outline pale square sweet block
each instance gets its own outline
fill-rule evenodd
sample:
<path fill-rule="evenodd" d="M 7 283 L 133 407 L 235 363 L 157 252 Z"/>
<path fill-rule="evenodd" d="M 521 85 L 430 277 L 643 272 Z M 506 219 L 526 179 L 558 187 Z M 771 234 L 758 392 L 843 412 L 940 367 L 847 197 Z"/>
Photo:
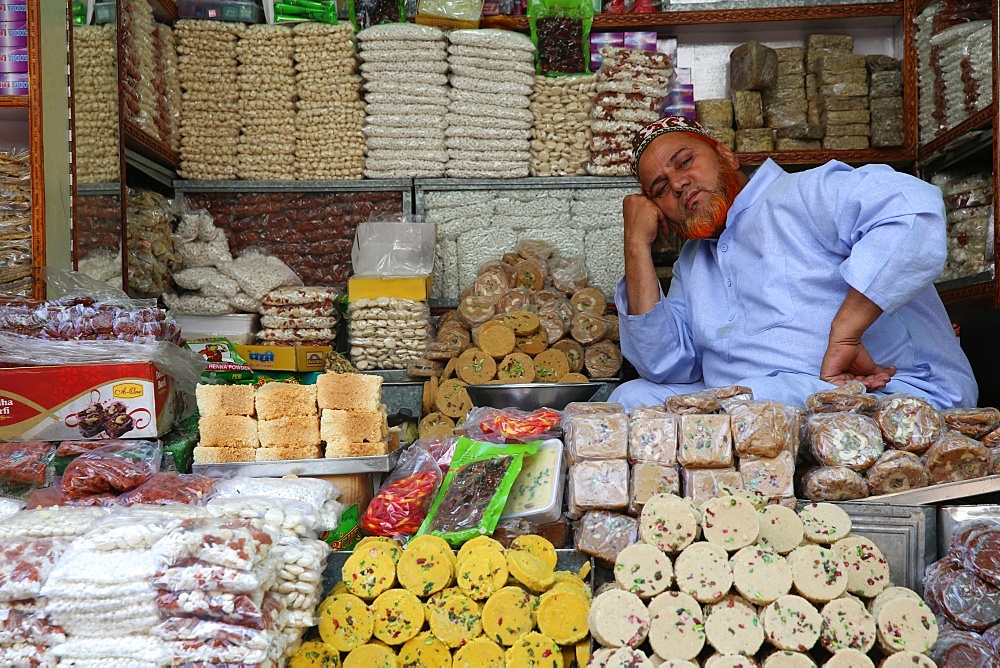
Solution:
<path fill-rule="evenodd" d="M 304 416 L 318 416 L 316 397 L 317 393 L 315 385 L 305 385 L 275 382 L 269 382 L 258 388 L 255 395 L 255 406 L 258 419 L 263 420 L 274 420 L 280 418 Z"/>
<path fill-rule="evenodd" d="M 202 417 L 211 416 L 255 416 L 254 387 L 247 385 L 219 385 L 197 384 L 196 389 L 196 397 L 199 413 Z"/>
<path fill-rule="evenodd" d="M 319 445 L 312 446 L 290 447 L 261 447 L 256 450 L 256 461 L 279 461 L 286 460 L 317 459 L 322 457 L 322 451 Z"/>
<path fill-rule="evenodd" d="M 657 494 L 668 493 L 680 496 L 681 490 L 680 475 L 677 467 L 648 462 L 637 462 L 631 466 L 631 480 L 628 510 L 630 514 L 639 514 L 648 499 Z"/>
<path fill-rule="evenodd" d="M 378 410 L 381 400 L 382 377 L 377 375 L 361 374 L 346 374 L 324 373 L 317 378 L 317 400 L 319 409 L 348 410 L 366 410 L 373 411 Z"/>
<path fill-rule="evenodd" d="M 795 463 L 792 455 L 789 451 L 784 451 L 774 458 L 756 457 L 740 458 L 738 466 L 744 489 L 754 491 L 769 498 L 787 497 L 794 496 L 794 483 Z"/>
<path fill-rule="evenodd" d="M 256 460 L 256 454 L 259 448 L 238 448 L 216 447 L 205 447 L 199 446 L 194 448 L 193 455 L 193 462 L 199 464 L 219 464 L 245 462 L 251 462 Z"/>
<path fill-rule="evenodd" d="M 599 460 L 579 461 L 570 468 L 568 483 L 568 504 L 571 514 L 580 514 L 591 509 L 624 509 L 628 503 L 629 466 L 626 460 L 621 459 Z"/>
<path fill-rule="evenodd" d="M 678 416 L 664 412 L 638 408 L 632 411 L 629 421 L 628 456 L 629 462 L 649 462 L 669 466 L 675 466 L 677 462 L 678 428 Z"/>
<path fill-rule="evenodd" d="M 729 414 L 691 414 L 681 416 L 678 457 L 678 462 L 685 467 L 700 468 L 725 468 L 733 466 L 733 450 Z"/>
<path fill-rule="evenodd" d="M 727 410 L 731 419 L 731 428 L 735 453 L 741 457 L 775 457 L 782 451 L 793 452 L 793 439 L 799 438 L 797 415 L 794 407 L 776 401 L 765 400 L 733 403 Z"/>
<path fill-rule="evenodd" d="M 564 440 L 569 461 L 574 463 L 583 460 L 595 460 L 626 459 L 628 452 L 628 438 L 629 432 L 628 417 L 623 413 L 606 413 L 602 414 L 577 414 L 563 420 Z"/>
<path fill-rule="evenodd" d="M 388 433 L 387 418 L 385 406 L 381 405 L 378 410 L 343 410 L 323 409 L 320 424 L 320 438 L 328 444 L 335 443 L 353 443 L 385 441 Z"/>
<path fill-rule="evenodd" d="M 261 447 L 268 448 L 295 448 L 312 447 L 318 450 L 320 443 L 319 418 L 314 416 L 284 417 L 272 420 L 258 420 L 258 435 Z"/>
<path fill-rule="evenodd" d="M 257 427 L 257 422 L 253 417 L 225 415 L 226 416 L 200 416 L 199 421 L 199 446 L 204 447 L 243 448 L 255 448 L 259 446 Z"/>
<path fill-rule="evenodd" d="M 684 497 L 692 499 L 695 505 L 699 507 L 706 501 L 719 495 L 719 488 L 723 485 L 739 489 L 743 489 L 742 478 L 739 472 L 731 467 L 723 469 L 684 469 L 682 473 L 682 487 Z"/>
<path fill-rule="evenodd" d="M 389 450 L 389 442 L 361 443 L 341 443 L 328 443 L 325 448 L 324 457 L 329 458 L 358 457 L 363 457 L 382 456 L 388 454 Z"/>

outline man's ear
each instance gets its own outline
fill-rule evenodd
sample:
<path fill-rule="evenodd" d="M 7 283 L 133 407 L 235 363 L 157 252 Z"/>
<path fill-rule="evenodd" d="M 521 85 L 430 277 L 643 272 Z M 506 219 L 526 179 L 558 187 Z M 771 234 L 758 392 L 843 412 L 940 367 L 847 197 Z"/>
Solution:
<path fill-rule="evenodd" d="M 716 145 L 716 151 L 720 158 L 730 166 L 734 170 L 740 168 L 740 163 L 738 158 L 733 151 L 728 145 L 718 142 Z"/>

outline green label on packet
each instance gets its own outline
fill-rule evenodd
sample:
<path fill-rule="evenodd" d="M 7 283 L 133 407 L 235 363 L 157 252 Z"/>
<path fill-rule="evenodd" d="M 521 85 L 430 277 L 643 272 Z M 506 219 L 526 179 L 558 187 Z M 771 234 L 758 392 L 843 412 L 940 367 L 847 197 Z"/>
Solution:
<path fill-rule="evenodd" d="M 333 550 L 350 550 L 361 540 L 360 513 L 356 503 L 343 510 L 340 523 L 336 529 L 327 532 L 320 538 L 330 545 Z"/>

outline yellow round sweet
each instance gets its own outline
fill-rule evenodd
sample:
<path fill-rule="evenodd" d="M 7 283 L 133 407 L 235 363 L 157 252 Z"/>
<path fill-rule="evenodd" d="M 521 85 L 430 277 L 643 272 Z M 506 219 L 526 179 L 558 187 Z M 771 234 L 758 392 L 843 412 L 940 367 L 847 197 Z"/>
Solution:
<path fill-rule="evenodd" d="M 429 608 L 427 617 L 430 630 L 436 638 L 451 648 L 456 648 L 482 634 L 481 611 L 480 605 L 466 595 L 460 593 L 446 596 L 432 598 L 429 602 Z"/>
<path fill-rule="evenodd" d="M 520 637 L 506 652 L 506 662 L 508 666 L 531 666 L 535 668 L 563 668 L 563 658 L 558 644 L 543 634 L 536 632 L 530 632 Z"/>
<path fill-rule="evenodd" d="M 589 601 L 592 597 L 592 592 L 590 587 L 586 582 L 582 580 L 574 573 L 567 571 L 556 571 L 554 574 L 554 583 L 549 592 L 556 589 L 574 592 L 581 594 Z"/>
<path fill-rule="evenodd" d="M 503 646 L 510 646 L 520 637 L 534 628 L 532 610 L 534 597 L 529 593 L 516 586 L 508 586 L 501 589 L 487 600 L 483 607 L 481 620 L 485 635 Z"/>
<path fill-rule="evenodd" d="M 511 542 L 510 549 L 511 551 L 521 550 L 526 551 L 537 557 L 547 564 L 551 571 L 556 568 L 558 557 L 555 549 L 551 542 L 540 536 L 532 534 L 518 536 Z"/>
<path fill-rule="evenodd" d="M 404 551 L 419 547 L 431 548 L 449 557 L 453 567 L 457 562 L 457 556 L 448 543 L 442 537 L 426 534 L 425 535 L 417 536 L 413 538 L 408 542 Z"/>
<path fill-rule="evenodd" d="M 318 630 L 323 641 L 337 651 L 348 652 L 365 643 L 371 638 L 374 625 L 374 619 L 367 605 L 359 598 L 350 594 L 340 594 L 329 597 L 320 603 Z"/>
<path fill-rule="evenodd" d="M 457 650 L 453 658 L 453 668 L 505 668 L 505 654 L 503 649 L 496 643 L 486 637 L 480 637 L 471 641 Z"/>
<path fill-rule="evenodd" d="M 575 592 L 562 590 L 555 591 L 551 590 L 541 596 L 537 612 L 537 624 L 539 631 L 561 645 L 573 644 L 583 639 L 588 634 L 588 617 L 590 609 L 590 603 L 586 598 Z"/>
<path fill-rule="evenodd" d="M 340 653 L 330 645 L 320 641 L 307 641 L 302 643 L 296 653 L 289 659 L 288 668 L 341 668 Z"/>
<path fill-rule="evenodd" d="M 346 656 L 343 663 L 343 668 L 395 668 L 399 665 L 396 654 L 389 648 L 380 644 L 366 644 L 355 649 Z"/>
<path fill-rule="evenodd" d="M 408 641 L 402 646 L 398 655 L 399 665 L 406 666 L 419 666 L 423 668 L 452 668 L 452 662 L 451 652 L 448 647 L 429 632 L 424 632 Z"/>
<path fill-rule="evenodd" d="M 511 550 L 506 553 L 509 573 L 519 582 L 529 588 L 532 592 L 538 593 L 546 590 L 554 584 L 554 574 L 552 569 L 546 562 L 527 551 Z"/>
<path fill-rule="evenodd" d="M 464 593 L 475 600 L 485 600 L 496 591 L 497 587 L 495 583 L 493 571 L 488 560 L 477 556 L 469 556 L 459 561 L 456 574 L 457 585 Z"/>
<path fill-rule="evenodd" d="M 344 563 L 342 570 L 342 580 L 350 593 L 364 599 L 373 599 L 383 592 L 389 590 L 396 582 L 396 566 L 390 554 L 380 548 L 364 547 L 352 553 Z"/>
<path fill-rule="evenodd" d="M 376 638 L 390 645 L 399 645 L 416 636 L 422 629 L 424 622 L 424 605 L 416 595 L 406 589 L 393 589 L 382 594 L 370 605 L 374 619 L 374 626 L 373 633 Z"/>
<path fill-rule="evenodd" d="M 471 557 L 477 557 L 486 560 L 489 564 L 493 579 L 494 591 L 498 590 L 506 585 L 509 574 L 505 554 L 488 547 L 484 546 L 470 549 L 466 554 L 466 558 Z"/>
<path fill-rule="evenodd" d="M 457 556 L 458 561 L 461 561 L 471 550 L 479 548 L 487 548 L 495 551 L 502 555 L 507 551 L 500 542 L 488 536 L 482 535 L 473 538 L 464 543 L 459 550 Z"/>
<path fill-rule="evenodd" d="M 451 585 L 454 577 L 454 565 L 450 558 L 436 547 L 425 542 L 414 546 L 408 546 L 401 557 L 397 569 L 397 577 L 402 586 L 418 596 L 423 597 L 436 593 Z"/>
<path fill-rule="evenodd" d="M 398 563 L 400 556 L 402 555 L 403 549 L 397 542 L 388 537 L 370 536 L 365 536 L 355 546 L 351 552 L 356 552 L 360 548 L 367 545 L 369 549 L 377 549 L 387 552 L 393 559 L 393 563 Z"/>
<path fill-rule="evenodd" d="M 575 645 L 575 653 L 577 665 L 583 667 L 587 666 L 589 664 L 591 656 L 591 639 L 588 637 Z"/>

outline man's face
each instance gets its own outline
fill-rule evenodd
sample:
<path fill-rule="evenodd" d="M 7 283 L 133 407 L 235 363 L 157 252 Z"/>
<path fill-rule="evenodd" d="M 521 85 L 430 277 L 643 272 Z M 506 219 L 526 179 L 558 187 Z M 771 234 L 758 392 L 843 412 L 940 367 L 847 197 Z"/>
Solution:
<path fill-rule="evenodd" d="M 637 169 L 644 194 L 659 207 L 672 230 L 689 239 L 713 238 L 719 236 L 724 228 L 728 210 L 746 179 L 738 169 L 738 162 L 732 153 L 723 149 L 721 155 L 706 141 L 691 133 L 683 132 L 670 132 L 655 139 L 642 154 Z"/>

